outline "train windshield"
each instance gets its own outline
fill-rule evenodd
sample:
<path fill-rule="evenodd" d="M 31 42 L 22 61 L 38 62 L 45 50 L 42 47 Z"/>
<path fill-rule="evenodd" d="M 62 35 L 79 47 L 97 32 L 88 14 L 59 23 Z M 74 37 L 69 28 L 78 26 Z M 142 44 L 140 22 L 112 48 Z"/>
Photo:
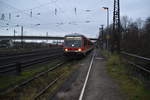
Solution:
<path fill-rule="evenodd" d="M 81 47 L 81 37 L 66 37 L 65 40 L 65 47 L 76 48 Z"/>

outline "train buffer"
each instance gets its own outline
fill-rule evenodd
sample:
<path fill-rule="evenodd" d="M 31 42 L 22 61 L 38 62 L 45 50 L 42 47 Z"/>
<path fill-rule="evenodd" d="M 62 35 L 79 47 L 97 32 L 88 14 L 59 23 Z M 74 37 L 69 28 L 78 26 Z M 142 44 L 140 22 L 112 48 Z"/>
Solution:
<path fill-rule="evenodd" d="M 61 100 L 59 99 L 68 100 L 124 100 L 124 97 L 119 90 L 119 87 L 107 73 L 106 70 L 106 63 L 104 58 L 100 55 L 99 50 L 95 50 L 94 53 L 92 53 L 85 58 L 86 59 L 81 60 L 77 66 L 75 66 L 80 68 L 76 69 L 64 83 L 62 87 L 61 87 L 52 99 L 53 100 Z"/>

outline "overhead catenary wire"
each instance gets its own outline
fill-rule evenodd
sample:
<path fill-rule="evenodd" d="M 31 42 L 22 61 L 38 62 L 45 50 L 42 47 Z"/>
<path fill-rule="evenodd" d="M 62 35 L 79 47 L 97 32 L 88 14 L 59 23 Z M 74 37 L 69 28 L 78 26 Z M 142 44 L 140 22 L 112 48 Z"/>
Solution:
<path fill-rule="evenodd" d="M 43 7 L 54 3 L 58 1 L 58 0 L 53 1 L 55 0 L 51 0 L 51 2 L 47 2 L 42 4 L 40 4 L 37 6 L 32 8 L 26 9 L 22 10 L 22 12 L 26 12 L 26 11 L 30 12 L 31 9 L 34 10 L 35 9 L 39 9 Z M 1 2 L 7 4 L 6 1 L 10 2 L 7 0 L 4 2 L 5 1 L 0 1 Z M 15 11 L 10 13 L 14 14 L 12 13 L 18 13 L 18 11 Z M 1 15 L 1 11 L 0 13 Z M 6 12 L 5 14 L 7 14 Z"/>
<path fill-rule="evenodd" d="M 22 12 L 22 10 L 16 8 L 15 9 L 19 10 L 22 13 L 29 15 L 29 14 Z M 30 16 L 32 16 L 32 11 L 30 12 Z M 55 7 L 56 13 L 57 13 L 57 9 Z M 76 9 L 78 9 L 76 8 Z M 12 7 L 12 6 L 11 6 Z M 14 7 L 13 8 L 14 8 Z M 32 9 L 31 9 L 32 10 Z M 37 19 L 37 18 L 36 19 Z M 39 20 L 39 19 L 38 20 Z"/>
<path fill-rule="evenodd" d="M 11 7 L 20 11 L 20 12 L 30 16 L 31 17 L 32 17 L 32 13 L 30 11 L 30 14 L 23 12 L 21 12 L 23 11 L 10 5 L 9 6 Z M 34 16 L 34 18 L 40 21 L 40 19 L 39 19 Z M 5 2 L 5 4 L 6 4 L 6 3 Z M 61 30 L 62 30 L 62 29 L 61 28 Z M 64 30 L 63 29 L 63 31 L 64 31 Z"/>
<path fill-rule="evenodd" d="M 69 25 L 73 25 L 73 28 L 75 25 L 76 29 L 82 28 L 80 26 L 80 25 L 85 24 L 89 25 L 87 24 L 94 22 L 97 22 L 95 21 L 91 21 L 91 19 L 84 18 L 86 19 L 84 21 L 80 21 L 79 18 L 79 14 L 82 12 L 86 12 L 90 14 L 94 9 L 90 10 L 92 9 L 82 9 L 80 8 L 76 5 L 75 4 L 72 8 L 71 6 L 72 11 L 69 12 L 72 13 L 76 13 L 76 16 L 73 16 L 77 18 L 71 19 L 73 18 L 69 15 L 71 14 L 66 13 L 66 11 L 61 7 L 60 7 L 59 3 L 55 2 L 58 0 L 55 0 L 50 3 L 50 1 L 47 5 L 47 3 L 38 5 L 38 6 L 31 8 L 25 10 L 19 9 L 9 4 L 8 4 L 5 2 L 6 5 L 15 10 L 16 10 L 17 13 L 14 13 L 15 16 L 15 14 L 21 17 L 15 18 L 18 20 L 21 20 L 14 24 L 13 17 L 13 13 L 11 13 L 12 17 L 11 15 L 11 20 L 10 22 L 9 20 L 5 22 L 7 23 L 9 21 L 10 25 L 8 26 L 13 27 L 15 27 L 15 24 L 17 25 L 20 24 L 22 26 L 28 27 L 28 28 L 41 29 L 47 25 L 55 25 L 55 27 L 64 32 L 66 31 L 65 27 L 62 26 Z M 54 18 L 58 20 L 59 21 L 51 22 L 45 22 L 47 21 L 42 22 L 42 20 L 43 20 L 41 16 L 42 16 L 42 12 L 40 11 L 37 12 L 36 10 L 46 6 L 46 7 L 52 4 L 52 3 L 56 5 L 55 6 L 54 9 L 51 10 L 57 9 L 57 11 L 56 15 L 54 10 L 53 14 L 57 16 L 52 16 L 57 18 Z M 31 23 L 26 23 L 28 22 L 23 23 L 23 22 L 28 19 L 32 19 Z M 61 18 L 62 16 L 69 18 L 65 20 Z M 32 15 L 31 13 L 32 11 Z M 23 15 L 23 19 L 22 17 Z M 39 17 L 40 15 L 40 19 Z M 37 15 L 39 16 L 36 16 Z M 69 20 L 70 19 L 72 20 Z"/>

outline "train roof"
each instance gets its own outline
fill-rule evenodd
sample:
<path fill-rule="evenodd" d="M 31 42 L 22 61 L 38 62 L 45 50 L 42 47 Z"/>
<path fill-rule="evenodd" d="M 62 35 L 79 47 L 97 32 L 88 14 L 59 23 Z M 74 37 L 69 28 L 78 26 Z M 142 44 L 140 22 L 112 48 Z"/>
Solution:
<path fill-rule="evenodd" d="M 87 37 L 81 34 L 77 33 L 75 33 L 71 34 L 65 35 L 65 37 L 83 37 L 90 41 Z"/>
<path fill-rule="evenodd" d="M 74 37 L 79 36 L 81 36 L 86 37 L 84 35 L 76 33 L 71 34 L 65 35 L 65 37 L 74 36 Z"/>
<path fill-rule="evenodd" d="M 71 34 L 65 35 L 65 37 L 83 37 L 90 41 L 92 41 L 88 39 L 88 38 L 81 34 L 75 33 Z"/>

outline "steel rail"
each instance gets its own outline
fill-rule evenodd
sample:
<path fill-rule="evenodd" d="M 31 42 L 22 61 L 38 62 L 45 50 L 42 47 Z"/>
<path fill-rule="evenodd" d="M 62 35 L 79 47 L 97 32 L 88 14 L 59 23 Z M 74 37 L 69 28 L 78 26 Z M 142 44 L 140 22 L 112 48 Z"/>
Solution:
<path fill-rule="evenodd" d="M 51 68 L 49 68 L 49 69 L 38 74 L 27 80 L 23 82 L 19 85 L 17 86 L 19 87 L 23 86 L 32 81 L 45 74 L 56 69 L 64 64 L 66 62 L 62 62 L 58 64 Z"/>
<path fill-rule="evenodd" d="M 24 86 L 30 82 L 40 77 L 41 76 L 42 76 L 47 73 L 56 69 L 66 63 L 66 61 L 62 61 L 64 62 L 61 62 L 54 66 L 45 71 L 43 71 L 26 80 L 21 83 L 17 85 L 16 85 L 10 89 L 6 90 L 6 92 L 2 92 L 5 94 L 10 92 L 18 88 L 20 88 Z"/>
<path fill-rule="evenodd" d="M 7 52 L 2 52 L 2 53 L 7 53 L 7 55 L 1 57 L 5 57 L 6 56 L 20 55 L 20 54 L 33 53 L 33 52 L 41 52 L 41 51 L 46 51 L 47 50 L 59 49 L 63 47 L 51 47 L 51 48 L 41 48 L 39 49 L 37 48 L 38 49 L 26 50 L 26 51 L 22 51 L 22 52 L 16 52 L 16 51 L 14 51 L 13 52 L 11 51 L 11 54 L 10 51 L 7 51 Z M 1 52 L 0 55 L 1 55 Z M 10 54 L 9 53 L 10 53 Z"/>
<path fill-rule="evenodd" d="M 87 83 L 89 79 L 90 74 L 93 64 L 96 53 L 97 52 L 94 52 L 90 61 L 90 63 L 86 76 L 82 89 L 78 100 L 83 100 L 83 96 L 85 92 L 85 89 L 87 85 Z"/>
<path fill-rule="evenodd" d="M 8 56 L 4 57 L 0 57 L 0 60 L 5 60 L 10 59 L 14 58 L 12 59 L 17 58 L 24 57 L 33 56 L 34 56 L 38 54 L 43 55 L 41 54 L 46 54 L 48 52 L 42 51 L 38 52 L 27 53 L 16 55 L 10 56 L 6 57 Z M 52 53 L 57 52 L 62 50 L 56 50 L 58 51 L 52 51 L 48 53 Z M 47 50 L 46 49 L 46 51 L 47 51 Z"/>
<path fill-rule="evenodd" d="M 136 64 L 130 61 L 126 61 L 130 64 L 133 65 L 138 68 L 150 74 L 150 70 L 148 70 L 139 65 Z"/>
<path fill-rule="evenodd" d="M 55 58 L 53 57 L 57 57 L 61 55 L 62 53 L 58 54 L 55 54 L 47 56 L 37 58 L 31 59 L 27 61 L 19 61 L 21 62 L 18 61 L 18 64 L 21 64 L 21 68 L 23 68 L 36 64 L 41 63 L 50 59 L 50 58 L 53 59 Z M 5 65 L 0 67 L 0 73 L 4 73 L 16 70 L 17 64 L 17 63 L 11 63 L 13 64 Z"/>
<path fill-rule="evenodd" d="M 1 60 L 0 61 L 3 62 L 0 66 L 7 66 L 13 63 L 20 62 L 22 62 L 27 59 L 27 60 L 32 59 L 36 57 L 37 58 L 38 57 L 39 58 L 40 56 L 40 59 L 42 55 L 44 57 L 46 55 L 50 55 L 50 54 L 62 52 L 63 51 L 52 51 L 54 52 L 42 53 L 40 55 L 36 55 L 36 54 L 28 56 L 24 56 L 20 57 L 21 56 L 17 57 L 19 56 L 15 57 L 13 57 L 9 59 Z M 18 60 L 19 60 L 19 61 L 18 62 Z M 5 62 L 6 61 L 8 62 Z"/>
<path fill-rule="evenodd" d="M 122 51 L 121 54 L 126 55 L 130 57 L 132 57 L 143 60 L 148 61 L 150 61 L 150 58 L 143 57 L 138 55 L 129 53 L 124 51 Z M 150 74 L 150 70 L 149 70 L 138 64 L 137 64 L 134 62 L 127 60 L 128 64 L 130 64 L 136 67 L 136 68 L 140 68 L 139 69 Z"/>
<path fill-rule="evenodd" d="M 63 77 L 63 74 L 61 75 L 51 82 L 44 88 L 38 93 L 37 94 L 34 98 L 34 100 L 36 100 L 42 95 L 52 86 L 59 80 Z"/>
<path fill-rule="evenodd" d="M 150 61 L 150 58 L 148 58 L 137 55 L 129 53 L 122 51 L 124 52 L 120 52 L 123 54 L 134 57 L 145 60 Z"/>

